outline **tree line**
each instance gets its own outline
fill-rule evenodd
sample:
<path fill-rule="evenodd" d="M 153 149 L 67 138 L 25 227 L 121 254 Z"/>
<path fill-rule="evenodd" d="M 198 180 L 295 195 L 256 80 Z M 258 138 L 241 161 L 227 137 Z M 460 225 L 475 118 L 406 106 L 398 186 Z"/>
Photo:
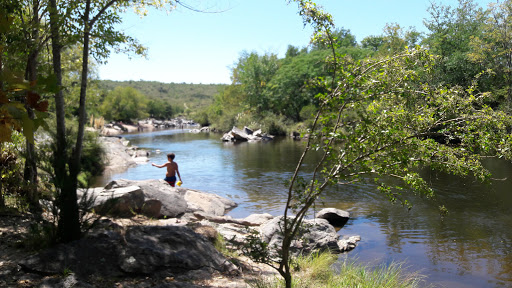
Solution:
<path fill-rule="evenodd" d="M 220 84 L 198 84 L 176 83 L 162 83 L 154 81 L 121 81 L 99 80 L 95 81 L 102 92 L 102 101 L 99 102 L 97 114 L 109 120 L 121 120 L 125 122 L 132 120 L 150 117 L 158 119 L 168 119 L 178 115 L 193 115 L 194 111 L 202 109 L 212 104 L 214 95 L 226 85 Z M 123 109 L 126 105 L 129 109 Z"/>
<path fill-rule="evenodd" d="M 331 36 L 336 39 L 335 48 L 337 53 L 355 61 L 390 57 L 418 45 L 422 48 L 428 50 L 436 60 L 436 65 L 431 68 L 434 72 L 421 80 L 432 85 L 438 85 L 468 87 L 475 84 L 479 92 L 491 94 L 486 103 L 509 113 L 512 101 L 512 62 L 511 35 L 508 31 L 512 25 L 512 1 L 492 3 L 486 8 L 479 7 L 473 0 L 458 0 L 458 6 L 454 7 L 433 3 L 428 9 L 429 17 L 423 21 L 428 31 L 420 34 L 414 27 L 405 28 L 396 23 L 386 24 L 381 35 L 372 35 L 364 38 L 358 43 L 354 35 L 348 29 L 340 28 L 334 30 Z M 232 84 L 217 95 L 213 105 L 199 114 L 198 121 L 204 124 L 212 124 L 223 130 L 228 130 L 234 125 L 245 125 L 256 123 L 267 128 L 282 127 L 271 132 L 282 133 L 291 128 L 307 128 L 311 123 L 312 116 L 320 104 L 315 95 L 324 91 L 311 89 L 312 79 L 329 78 L 330 68 L 325 60 L 330 52 L 325 38 L 307 47 L 299 47 L 289 46 L 283 58 L 274 53 L 259 54 L 255 52 L 244 52 L 232 68 L 231 75 Z"/>

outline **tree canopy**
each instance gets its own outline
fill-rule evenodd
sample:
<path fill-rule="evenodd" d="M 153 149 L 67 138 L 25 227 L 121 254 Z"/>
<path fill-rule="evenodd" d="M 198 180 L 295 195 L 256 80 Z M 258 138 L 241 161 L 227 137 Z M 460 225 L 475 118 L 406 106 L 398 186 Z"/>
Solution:
<path fill-rule="evenodd" d="M 381 191 L 393 202 L 397 202 L 411 209 L 407 193 L 418 193 L 434 200 L 435 194 L 430 183 L 420 174 L 421 169 L 435 170 L 462 177 L 472 177 L 484 182 L 490 180 L 490 173 L 482 164 L 482 158 L 491 156 L 512 159 L 512 116 L 488 105 L 491 93 L 478 91 L 478 78 L 465 79 L 469 85 L 448 85 L 439 81 L 438 66 L 446 67 L 445 59 L 432 54 L 429 50 L 419 46 L 406 47 L 420 40 L 416 32 L 407 36 L 401 32 L 399 26 L 386 26 L 387 33 L 377 50 L 383 47 L 385 53 L 378 53 L 362 60 L 357 60 L 345 54 L 341 54 L 331 15 L 325 12 L 312 1 L 296 0 L 305 24 L 311 24 L 314 30 L 312 42 L 329 48 L 330 56 L 324 58 L 325 74 L 312 77 L 307 83 L 306 90 L 314 92 L 315 103 L 318 109 L 311 126 L 303 133 L 308 133 L 307 144 L 287 187 L 288 195 L 283 217 L 280 224 L 283 240 L 279 247 L 275 247 L 277 255 L 268 252 L 264 243 L 251 252 L 257 251 L 257 260 L 271 264 L 283 277 L 287 287 L 292 287 L 290 246 L 302 228 L 302 221 L 327 187 L 334 185 L 341 186 L 360 181 L 375 181 Z M 304 173 L 303 159 L 314 150 L 322 154 L 312 173 Z M 444 207 L 440 205 L 440 212 L 446 211 Z"/>

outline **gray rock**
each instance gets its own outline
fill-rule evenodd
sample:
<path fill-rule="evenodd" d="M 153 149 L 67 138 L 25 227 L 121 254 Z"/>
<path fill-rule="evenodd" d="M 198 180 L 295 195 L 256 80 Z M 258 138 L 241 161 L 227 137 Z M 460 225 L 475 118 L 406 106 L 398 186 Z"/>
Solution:
<path fill-rule="evenodd" d="M 140 187 L 136 186 L 127 186 L 122 188 L 106 190 L 89 190 L 86 195 L 90 197 L 94 204 L 95 209 L 101 214 L 107 214 L 122 217 L 130 217 L 144 205 L 144 195 Z M 82 199 L 83 195 L 82 193 L 77 193 L 80 198 L 78 199 Z"/>
<path fill-rule="evenodd" d="M 51 248 L 38 253 L 24 260 L 19 263 L 24 270 L 49 275 L 58 275 L 66 271 L 72 271 L 81 277 L 86 277 L 95 274 L 103 275 L 112 277 L 121 276 L 124 274 L 116 264 L 119 260 L 118 247 L 123 244 L 121 235 L 117 232 L 112 232 L 108 234 L 102 234 L 98 236 L 87 237 L 67 244 L 60 244 Z"/>
<path fill-rule="evenodd" d="M 21 262 L 22 268 L 26 270 L 49 275 L 57 275 L 67 270 L 72 271 L 79 277 L 88 277 L 95 275 L 113 277 L 126 275 L 126 273 L 149 274 L 159 271 L 166 270 L 174 273 L 192 270 L 205 269 L 222 272 L 237 273 L 236 267 L 214 248 L 212 244 L 202 236 L 197 234 L 187 227 L 169 226 L 132 226 L 124 229 L 98 231 L 85 238 L 66 244 L 61 244 L 32 256 Z"/>
<path fill-rule="evenodd" d="M 255 131 L 252 133 L 253 135 L 259 137 L 263 137 L 263 134 L 261 129 L 259 129 Z"/>
<path fill-rule="evenodd" d="M 105 174 L 120 172 L 124 171 L 129 168 L 137 165 L 128 152 L 129 148 L 126 147 L 122 138 L 116 137 L 99 137 L 100 141 L 105 151 L 106 161 L 108 163 L 105 169 Z M 107 132 L 112 136 L 113 132 Z M 110 129 L 114 131 L 116 130 Z"/>
<path fill-rule="evenodd" d="M 337 243 L 339 236 L 336 232 L 333 226 L 323 219 L 303 220 L 303 227 L 296 238 L 297 240 L 293 241 L 290 251 L 295 255 L 302 254 L 308 254 L 314 251 L 321 250 L 319 251 L 328 250 L 334 253 L 337 253 L 341 252 Z M 262 240 L 268 243 L 270 248 L 274 249 L 278 249 L 281 247 L 283 239 L 282 230 L 282 222 L 283 216 L 279 216 L 271 220 L 259 227 L 259 231 L 261 234 Z"/>
<path fill-rule="evenodd" d="M 232 223 L 244 226 L 259 226 L 268 221 L 274 218 L 273 216 L 267 213 L 263 214 L 253 214 L 245 218 L 239 219 L 232 218 L 231 216 L 214 216 L 210 215 L 200 212 L 194 212 L 194 216 L 199 219 L 206 219 L 209 221 L 217 223 Z"/>
<path fill-rule="evenodd" d="M 192 212 L 200 211 L 210 215 L 219 216 L 223 215 L 229 210 L 237 206 L 237 204 L 231 200 L 214 194 L 189 189 L 172 187 L 162 180 L 151 179 L 139 181 L 120 179 L 109 182 L 104 188 L 96 188 L 88 190 L 87 194 L 81 190 L 79 194 L 79 199 L 81 199 L 86 195 L 95 199 L 94 204 L 97 207 L 104 207 L 110 209 L 116 207 L 113 211 L 121 211 L 121 214 L 114 214 L 123 217 L 130 217 L 135 212 L 154 218 L 166 217 L 171 218 L 178 217 L 187 212 L 194 213 Z M 120 207 L 115 206 L 112 204 L 125 205 Z"/>
<path fill-rule="evenodd" d="M 144 201 L 144 203 L 141 209 L 141 214 L 145 215 L 145 216 L 153 218 L 157 218 L 161 217 L 162 203 L 161 201 L 153 199 L 149 199 L 151 200 Z"/>
<path fill-rule="evenodd" d="M 215 194 L 196 191 L 194 190 L 187 190 L 185 194 L 184 198 L 188 205 L 188 212 L 198 211 L 202 211 L 209 215 L 220 216 L 225 214 L 228 210 L 232 209 L 237 206 L 236 203 L 228 199 L 219 196 Z"/>
<path fill-rule="evenodd" d="M 64 278 L 44 278 L 41 283 L 38 287 L 41 288 L 94 288 L 94 286 L 79 280 L 74 273 L 70 274 Z"/>
<path fill-rule="evenodd" d="M 233 127 L 231 131 L 227 133 L 225 133 L 221 139 L 222 141 L 227 142 L 238 142 L 251 141 L 272 140 L 273 136 L 262 133 L 261 134 L 261 130 L 257 130 L 257 131 L 253 133 L 253 131 L 247 127 L 244 127 L 244 129 L 240 129 L 236 127 Z"/>
<path fill-rule="evenodd" d="M 267 222 L 275 217 L 270 214 L 266 213 L 262 214 L 252 214 L 242 219 L 244 221 L 251 224 L 250 226 L 257 226 L 261 225 L 266 222 Z"/>
<path fill-rule="evenodd" d="M 246 237 L 248 234 L 247 226 L 231 223 L 227 223 L 223 224 L 217 224 L 216 229 L 223 237 L 225 239 L 229 242 L 233 243 L 240 244 L 244 243 L 246 241 Z"/>
<path fill-rule="evenodd" d="M 186 212 L 188 206 L 186 201 L 177 189 L 172 187 L 167 183 L 163 180 L 157 180 L 154 179 L 150 180 L 136 181 L 137 185 L 139 185 L 144 193 L 145 199 L 150 200 L 148 199 L 157 200 L 162 203 L 162 207 L 160 213 L 160 217 L 177 217 L 181 215 Z"/>
<path fill-rule="evenodd" d="M 360 236 L 346 236 L 342 239 L 338 241 L 338 245 L 340 249 L 341 252 L 347 252 L 353 249 L 357 246 L 357 242 L 361 240 Z"/>
<path fill-rule="evenodd" d="M 149 156 L 149 152 L 145 150 L 137 150 L 134 152 L 134 156 L 137 157 L 147 157 Z"/>
<path fill-rule="evenodd" d="M 253 129 L 252 131 L 249 127 L 245 126 L 242 131 L 247 135 L 252 135 L 253 133 Z"/>
<path fill-rule="evenodd" d="M 317 213 L 316 217 L 318 218 L 325 219 L 332 225 L 336 227 L 342 227 L 346 224 L 350 217 L 350 213 L 346 211 L 334 208 L 324 208 Z"/>
<path fill-rule="evenodd" d="M 186 227 L 173 226 L 163 227 L 153 226 L 155 227 L 129 227 L 126 233 L 126 240 L 128 245 L 123 247 L 120 256 L 120 267 L 124 272 L 133 273 L 142 273 L 147 274 L 156 271 L 157 269 L 170 268 L 178 270 L 195 270 L 205 268 L 210 268 L 217 271 L 226 272 L 230 269 L 232 264 L 205 239 Z"/>

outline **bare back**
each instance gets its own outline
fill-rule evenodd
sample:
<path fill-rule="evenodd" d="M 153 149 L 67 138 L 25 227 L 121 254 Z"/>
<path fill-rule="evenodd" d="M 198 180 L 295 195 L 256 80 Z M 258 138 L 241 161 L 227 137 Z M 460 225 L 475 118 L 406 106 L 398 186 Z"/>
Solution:
<path fill-rule="evenodd" d="M 178 171 L 178 165 L 177 163 L 172 161 L 173 162 L 167 162 L 165 165 L 167 169 L 166 177 L 170 177 L 175 176 L 177 171 Z"/>

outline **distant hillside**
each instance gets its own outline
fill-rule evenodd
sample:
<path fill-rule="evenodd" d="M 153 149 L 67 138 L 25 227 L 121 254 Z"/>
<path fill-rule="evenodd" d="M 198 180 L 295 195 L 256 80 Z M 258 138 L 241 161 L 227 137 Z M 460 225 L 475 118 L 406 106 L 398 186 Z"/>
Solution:
<path fill-rule="evenodd" d="M 110 91 L 119 86 L 129 86 L 136 89 L 145 95 L 150 99 L 161 99 L 173 105 L 177 105 L 197 111 L 199 109 L 208 106 L 213 103 L 213 97 L 221 89 L 227 85 L 223 84 L 206 84 L 164 83 L 153 81 L 123 81 L 99 80 L 98 84 L 101 90 Z"/>

